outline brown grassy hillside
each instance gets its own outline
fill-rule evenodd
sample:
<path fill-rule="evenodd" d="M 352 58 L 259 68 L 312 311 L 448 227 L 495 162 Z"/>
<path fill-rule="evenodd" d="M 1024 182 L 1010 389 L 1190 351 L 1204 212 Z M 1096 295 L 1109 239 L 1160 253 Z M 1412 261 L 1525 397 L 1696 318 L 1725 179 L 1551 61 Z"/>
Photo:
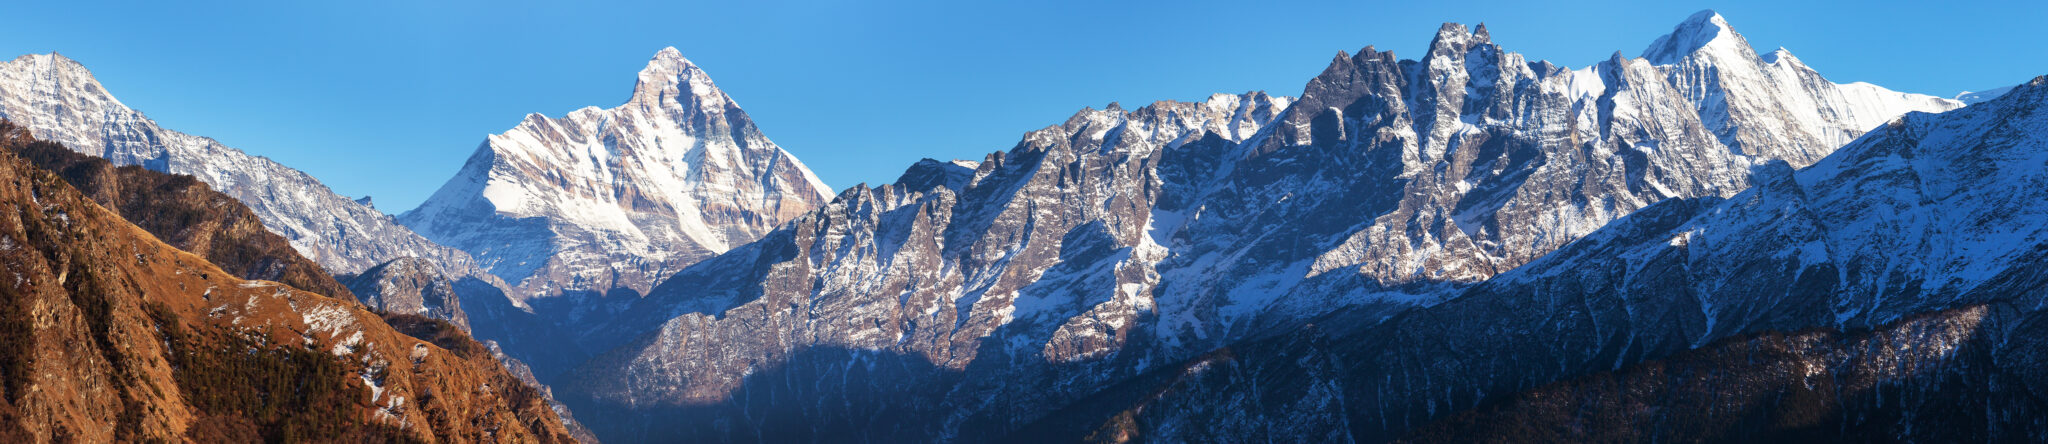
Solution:
<path fill-rule="evenodd" d="M 76 152 L 53 142 L 35 140 L 26 130 L 0 120 L 0 148 L 14 153 L 34 166 L 56 174 L 97 203 L 175 247 L 199 255 L 237 277 L 280 282 L 299 289 L 353 301 L 355 296 L 320 266 L 298 254 L 284 238 L 266 229 L 255 213 L 235 199 L 190 176 L 153 171 L 137 166 L 117 167 L 105 159 Z"/>
<path fill-rule="evenodd" d="M 568 435 L 537 393 L 515 380 L 484 350 L 456 334 L 424 334 L 432 343 L 406 335 L 351 300 L 328 297 L 273 282 L 244 280 L 196 255 L 168 245 L 100 205 L 56 175 L 36 168 L 11 152 L 0 153 L 0 442 L 265 441 L 567 442 Z"/>

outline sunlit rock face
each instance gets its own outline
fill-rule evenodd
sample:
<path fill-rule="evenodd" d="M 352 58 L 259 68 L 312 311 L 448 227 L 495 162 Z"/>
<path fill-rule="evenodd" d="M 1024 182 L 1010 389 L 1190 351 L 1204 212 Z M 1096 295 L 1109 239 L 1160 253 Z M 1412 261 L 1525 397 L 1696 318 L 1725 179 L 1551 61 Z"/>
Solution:
<path fill-rule="evenodd" d="M 0 116 L 30 130 L 37 138 L 60 143 L 82 153 L 106 158 L 117 165 L 140 165 L 153 170 L 194 176 L 219 191 L 235 198 L 253 210 L 268 229 L 284 237 L 300 253 L 333 273 L 351 274 L 400 257 L 421 257 L 457 273 L 474 269 L 473 261 L 463 252 L 428 241 L 366 204 L 337 194 L 306 173 L 224 145 L 212 139 L 164 129 L 138 111 L 129 108 L 107 91 L 82 64 L 55 54 L 23 56 L 0 64 Z"/>
<path fill-rule="evenodd" d="M 1731 198 L 1769 174 L 1811 164 L 1834 147 L 1909 110 L 1945 111 L 1960 102 L 1828 82 L 1787 55 L 1723 57 L 1748 48 L 1719 15 L 1705 14 L 1689 19 L 1642 58 L 1619 57 L 1577 70 L 1524 59 L 1491 43 L 1486 29 L 1445 24 L 1420 61 L 1370 49 L 1340 55 L 1294 99 L 1258 93 L 1082 111 L 1062 124 L 1027 133 L 1015 148 L 974 161 L 919 161 L 892 185 L 853 188 L 757 241 L 685 269 L 618 316 L 585 322 L 577 333 L 588 350 L 607 350 L 564 382 L 602 437 L 703 436 L 823 440 L 855 433 L 878 440 L 978 439 L 1009 433 L 1103 388 L 1132 381 L 1222 345 L 1291 332 L 1309 320 L 1352 333 L 1414 308 L 1434 306 L 1661 200 Z M 1710 38 L 1679 37 L 1713 26 Z"/>
<path fill-rule="evenodd" d="M 448 321 L 467 333 L 472 330 L 468 317 L 461 307 L 454 283 L 443 275 L 428 261 L 420 258 L 399 258 L 371 268 L 357 275 L 344 276 L 342 280 L 364 305 L 378 312 L 421 316 Z"/>
<path fill-rule="evenodd" d="M 308 292 L 272 281 L 244 280 L 201 257 L 165 243 L 51 173 L 31 165 L 11 150 L 0 153 L 0 274 L 12 278 L 0 283 L 0 388 L 0 442 L 242 442 L 326 439 L 355 442 L 571 442 L 572 437 L 538 391 L 522 385 L 481 345 L 426 318 L 370 312 L 354 300 Z M 169 233 L 203 233 L 220 227 L 221 218 L 205 215 L 145 221 Z M 223 214 L 252 217 L 234 201 L 207 198 Z M 276 250 L 267 247 L 246 249 L 264 255 Z M 157 206 L 175 215 L 176 205 Z"/>
<path fill-rule="evenodd" d="M 732 99 L 714 85 L 707 74 L 671 47 L 656 54 L 641 72 L 628 102 L 610 109 L 583 108 L 556 119 L 533 113 L 509 132 L 490 136 L 459 172 L 421 206 L 400 216 L 404 223 L 436 241 L 473 253 L 485 268 L 514 286 L 516 299 L 559 310 L 562 317 L 576 320 L 590 310 L 604 310 L 597 298 L 622 291 L 638 296 L 686 266 L 756 239 L 786 221 L 822 205 L 831 193 L 802 163 L 765 137 Z"/>
<path fill-rule="evenodd" d="M 1865 437 L 1869 440 L 2038 441 L 2048 436 L 2041 376 L 2048 373 L 2040 338 L 2048 319 L 2048 177 L 2048 76 L 2019 86 L 2003 97 L 1940 114 L 1913 113 L 1888 122 L 1802 170 L 1776 163 L 1756 169 L 1754 187 L 1733 196 L 1668 200 L 1636 212 L 1533 262 L 1488 280 L 1441 304 L 1409 311 L 1363 329 L 1304 328 L 1157 371 L 1145 382 L 1067 409 L 1086 413 L 1045 421 L 1068 437 L 1097 433 L 1171 440 L 1175 436 L 1331 436 L 1372 442 L 1400 438 L 1486 441 L 1492 427 L 1539 417 L 1598 415 L 1612 421 L 1656 421 L 1675 426 L 1620 440 L 1651 440 L 1667 429 L 1775 439 L 1815 435 L 1796 426 L 1822 426 L 1822 436 Z M 1653 373 L 1673 365 L 1729 378 L 1714 390 L 1687 387 L 1691 378 L 1661 383 Z M 1680 393 L 1657 401 L 1619 393 L 1609 383 Z M 1713 409 L 1690 408 L 1678 399 L 1694 395 L 1725 400 Z M 1599 432 L 1549 431 L 1559 440 L 1600 440 Z M 1780 418 L 1788 423 L 1728 424 L 1733 417 Z M 1733 350 L 1752 358 L 1716 364 L 1712 355 Z M 1244 394 L 1257 392 L 1300 403 L 1258 403 Z M 1664 363 L 1629 365 L 1703 347 Z M 1816 393 L 1840 395 L 1822 403 L 1799 399 Z M 1449 416 L 1454 423 L 1414 430 Z M 1804 331 L 1788 339 L 1769 332 Z M 1621 374 L 1583 377 L 1620 368 Z M 1561 411 L 1558 402 L 1583 404 Z"/>

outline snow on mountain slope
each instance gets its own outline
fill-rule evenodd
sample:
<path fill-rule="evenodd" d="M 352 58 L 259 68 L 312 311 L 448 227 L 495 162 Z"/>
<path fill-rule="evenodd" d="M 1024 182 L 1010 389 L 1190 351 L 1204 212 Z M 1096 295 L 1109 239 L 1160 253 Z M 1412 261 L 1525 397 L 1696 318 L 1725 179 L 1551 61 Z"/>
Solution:
<path fill-rule="evenodd" d="M 567 385 L 602 435 L 656 437 L 691 434 L 803 440 L 867 430 L 875 440 L 961 439 L 1009 430 L 1081 395 L 1217 346 L 1272 334 L 1341 310 L 1352 329 L 1456 295 L 1462 289 L 1545 255 L 1638 209 L 1669 198 L 1727 197 L 1753 185 L 1757 168 L 1777 162 L 1807 165 L 1894 110 L 1944 111 L 1960 103 L 1827 81 L 1787 54 L 1759 57 L 1716 15 L 1707 13 L 1682 23 L 1647 60 L 1620 57 L 1576 71 L 1526 59 L 1493 45 L 1486 29 L 1446 24 L 1421 60 L 1402 60 L 1369 47 L 1355 55 L 1341 54 L 1292 101 L 1253 94 L 1198 103 L 1163 102 L 1135 110 L 1084 110 L 1060 125 L 1028 133 L 1015 149 L 990 155 L 969 173 L 936 161 L 920 162 L 891 186 L 849 189 L 826 206 L 749 245 L 684 270 L 617 317 L 588 319 L 577 329 L 587 348 L 611 351 L 585 365 Z M 750 416 L 762 409 L 792 409 L 772 420 Z M 896 426 L 837 428 L 880 421 Z"/>
<path fill-rule="evenodd" d="M 1750 166 L 1774 159 L 1802 167 L 1879 123 L 1908 111 L 1943 111 L 1961 104 L 1928 96 L 1892 92 L 1869 84 L 1832 84 L 1782 49 L 1760 58 L 1720 15 L 1707 10 L 1686 20 L 1633 61 L 1618 57 L 1582 70 L 1565 72 L 1546 63 L 1530 64 L 1485 42 L 1484 29 L 1472 36 L 1444 31 L 1414 77 L 1423 87 L 1410 102 L 1436 107 L 1432 118 L 1415 118 L 1413 142 L 1404 143 L 1402 156 L 1416 158 L 1400 173 L 1413 181 L 1407 189 L 1439 201 L 1417 209 L 1446 208 L 1451 214 L 1397 211 L 1405 220 L 1381 220 L 1382 230 L 1364 230 L 1316 261 L 1315 272 L 1356 265 L 1369 278 L 1385 282 L 1406 282 L 1421 278 L 1472 282 L 1524 263 L 1639 207 L 1665 198 L 1726 195 L 1746 187 Z M 1528 140 L 1535 152 L 1523 152 L 1521 162 L 1474 163 L 1462 170 L 1431 171 L 1425 167 L 1439 161 L 1459 162 L 1459 147 L 1491 144 L 1512 146 L 1516 139 Z M 1583 196 L 1594 202 L 1549 202 L 1573 184 L 1612 187 Z M 1314 139 L 1299 131 L 1312 125 L 1311 118 L 1295 117 L 1293 140 Z M 1546 100 L 1539 114 L 1516 109 L 1519 100 Z M 1483 188 L 1489 178 L 1523 185 L 1512 189 Z M 1418 223 L 1437 233 L 1420 233 L 1404 228 Z M 1518 136 L 1509 131 L 1537 132 L 1539 137 Z M 1518 218 L 1532 223 L 1506 223 Z"/>
<path fill-rule="evenodd" d="M 534 114 L 506 133 L 490 136 L 455 176 L 418 208 L 399 218 L 431 239 L 474 253 L 487 269 L 518 287 L 520 299 L 584 292 L 602 295 L 619 288 L 643 293 L 684 266 L 758 238 L 781 223 L 823 204 L 831 192 L 802 163 L 762 135 L 735 102 L 714 85 L 707 74 L 670 47 L 657 53 L 640 73 L 632 97 L 624 104 L 607 110 L 589 106 L 557 119 Z"/>
<path fill-rule="evenodd" d="M 405 258 L 420 258 L 433 274 L 454 281 L 462 305 L 470 311 L 465 323 L 459 313 L 442 312 L 466 330 L 474 326 L 479 339 L 504 343 L 508 354 L 535 362 L 542 373 L 557 370 L 585 353 L 548 337 L 557 336 L 530 313 L 532 309 L 506 297 L 505 284 L 476 266 L 468 253 L 428 241 L 367 204 L 338 195 L 304 172 L 223 145 L 214 140 L 165 129 L 117 100 L 79 63 L 55 54 L 23 56 L 0 64 L 0 117 L 26 128 L 38 138 L 59 142 L 74 150 L 108 159 L 117 165 L 139 165 L 158 171 L 190 175 L 247 206 L 266 229 L 283 237 L 297 252 L 319 264 L 324 273 L 358 274 L 384 263 Z M 365 295 L 374 306 L 387 308 L 380 295 Z"/>
<path fill-rule="evenodd" d="M 2016 86 L 2007 86 L 1980 91 L 1966 91 L 1958 94 L 1953 100 L 1961 101 L 1967 104 L 1974 104 L 1995 99 L 2004 95 L 2012 90 Z"/>
<path fill-rule="evenodd" d="M 1831 84 L 1783 48 L 1761 56 L 1717 13 L 1705 10 L 1691 17 L 1643 51 L 1642 58 L 1658 66 L 1697 108 L 1703 122 L 1723 143 L 1739 153 L 1787 160 L 1795 167 L 1807 165 L 1873 127 L 1907 111 L 1938 111 L 1962 106 L 1960 102 L 1923 95 L 1898 93 L 1865 83 Z"/>
<path fill-rule="evenodd" d="M 1214 132 L 1271 122 L 1290 100 L 1252 93 L 1194 103 L 1162 102 L 1137 109 L 1082 110 L 1063 124 L 1028 133 L 1013 152 L 990 154 L 983 162 L 919 162 L 894 183 L 877 188 L 858 186 L 841 193 L 830 205 L 796 220 L 761 240 L 685 269 L 620 317 L 593 323 L 581 337 L 592 351 L 628 344 L 572 373 L 562 398 L 592 419 L 588 423 L 603 438 L 659 440 L 703 431 L 772 440 L 827 439 L 842 428 L 801 425 L 813 419 L 832 424 L 886 420 L 901 425 L 868 428 L 869 436 L 882 441 L 922 441 L 954 419 L 935 416 L 934 375 L 1015 361 L 1026 365 L 1064 359 L 1083 364 L 1127 338 L 1124 332 L 1097 329 L 1136 325 L 1151 307 L 1151 267 L 1165 250 L 1149 242 L 1150 203 L 1163 186 L 1158 165 L 1171 151 L 1198 150 L 1217 160 L 1233 142 Z M 749 408 L 787 408 L 840 403 L 897 405 L 910 410 L 854 408 L 842 415 L 792 412 L 774 419 L 791 427 L 708 429 L 718 416 L 689 410 L 708 403 L 712 410 L 742 384 L 772 384 L 815 377 L 846 382 L 811 390 L 766 392 Z M 999 400 L 961 392 L 957 411 L 967 414 Z M 1046 374 L 983 380 L 983 384 L 1030 384 Z M 1060 346 L 1047 346 L 1041 338 L 1054 334 L 1072 338 Z M 840 379 L 845 371 L 881 371 L 871 377 Z M 1206 177 L 1213 171 L 1190 167 L 1183 174 Z M 992 338 L 1015 336 L 1018 342 L 983 344 Z M 1063 328 L 1077 315 L 1090 321 Z M 606 402 L 586 403 L 593 391 Z"/>
<path fill-rule="evenodd" d="M 139 165 L 158 171 L 191 175 L 248 205 L 269 229 L 283 236 L 302 254 L 333 273 L 355 273 L 398 257 L 422 257 L 455 271 L 473 267 L 467 254 L 433 243 L 411 232 L 380 212 L 337 194 L 304 172 L 223 145 L 212 139 L 163 129 L 141 113 L 127 107 L 107 91 L 82 64 L 54 53 L 23 56 L 0 64 L 0 116 L 30 130 L 37 138 L 61 143 L 77 151 L 105 158 L 119 165 Z"/>
<path fill-rule="evenodd" d="M 1068 410 L 1094 412 L 1059 422 L 1087 430 L 1158 436 L 1155 432 L 1215 437 L 1332 436 L 1361 441 L 1388 440 L 1435 419 L 1550 382 L 1657 358 L 1737 335 L 1818 328 L 1867 330 L 1939 310 L 1983 305 L 1976 313 L 2032 326 L 1969 321 L 1958 336 L 1917 338 L 1867 350 L 1885 365 L 1905 363 L 1918 349 L 1931 348 L 1940 356 L 1966 336 L 1986 348 L 2020 380 L 2037 379 L 2044 363 L 2035 338 L 2015 327 L 2039 329 L 2048 297 L 2040 291 L 2048 282 L 2048 77 L 2040 77 L 1998 99 L 1940 114 L 1914 113 L 1892 121 L 1797 172 L 1780 162 L 1758 166 L 1758 186 L 1728 198 L 1673 199 L 1639 211 L 1544 258 L 1490 280 L 1445 303 L 1405 313 L 1354 334 L 1306 329 L 1159 371 L 1186 370 L 1188 377 L 1164 376 L 1154 384 L 1095 397 L 1099 405 Z M 1963 424 L 1955 432 L 1993 437 L 1986 441 L 2036 441 L 2046 430 L 2038 420 Z M 2024 383 L 1995 389 L 2009 397 L 1983 408 L 2036 406 L 2048 387 Z M 1309 389 L 1315 402 L 1267 405 L 1243 402 L 1245 392 L 1292 393 Z M 1952 411 L 1916 411 L 1916 401 L 1879 406 L 1905 409 L 1905 423 L 1948 418 Z M 1660 417 L 1675 424 L 1701 420 L 1698 412 L 1671 411 Z M 1941 393 L 1946 387 L 1899 388 L 1892 393 Z M 2013 418 L 2014 412 L 1978 410 L 1992 418 Z"/>

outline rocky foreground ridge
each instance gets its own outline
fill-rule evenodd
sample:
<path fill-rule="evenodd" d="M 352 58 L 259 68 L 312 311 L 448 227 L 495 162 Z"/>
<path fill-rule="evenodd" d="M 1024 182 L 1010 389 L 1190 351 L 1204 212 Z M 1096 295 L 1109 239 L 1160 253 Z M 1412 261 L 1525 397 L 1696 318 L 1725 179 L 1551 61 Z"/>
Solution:
<path fill-rule="evenodd" d="M 446 324 L 419 317 L 383 317 L 352 301 L 302 291 L 276 282 L 244 280 L 191 253 L 173 248 L 100 206 L 55 175 L 31 166 L 11 151 L 0 155 L 0 264 L 14 280 L 0 288 L 0 401 L 0 437 L 21 442 L 192 440 L 200 442 L 321 439 L 433 442 L 567 442 L 571 440 L 540 395 L 505 372 L 484 348 Z"/>

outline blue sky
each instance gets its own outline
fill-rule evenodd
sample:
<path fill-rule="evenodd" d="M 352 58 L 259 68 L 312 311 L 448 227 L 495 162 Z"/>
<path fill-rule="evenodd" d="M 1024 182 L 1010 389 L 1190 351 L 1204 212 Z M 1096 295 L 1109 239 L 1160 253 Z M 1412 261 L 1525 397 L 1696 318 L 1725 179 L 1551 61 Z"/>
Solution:
<path fill-rule="evenodd" d="M 834 188 L 889 181 L 918 158 L 971 158 L 1011 147 L 1023 132 L 1059 122 L 1083 106 L 1200 99 L 1212 93 L 1260 90 L 1292 96 L 1338 52 L 1374 45 L 1407 58 L 1417 57 L 1441 22 L 1486 23 L 1496 43 L 1529 57 L 1580 68 L 1620 51 L 1630 57 L 1696 10 L 1716 8 L 1761 51 L 1783 46 L 1836 82 L 1866 81 L 1899 90 L 1941 95 L 2013 84 L 2047 72 L 2048 2 L 1844 2 L 1839 5 L 1778 1 L 1716 2 L 1208 2 L 892 2 L 888 1 L 576 2 L 263 2 L 257 3 L 40 1 L 11 4 L 0 21 L 0 54 L 59 52 L 85 63 L 114 94 L 170 129 L 202 135 L 309 172 L 346 196 L 374 195 L 387 213 L 410 209 L 441 185 L 489 134 L 505 131 L 531 111 L 557 116 L 584 106 L 614 106 L 627 98 L 638 69 L 661 47 L 674 46 L 702 67 L 749 112 L 768 136 L 802 159 Z"/>

